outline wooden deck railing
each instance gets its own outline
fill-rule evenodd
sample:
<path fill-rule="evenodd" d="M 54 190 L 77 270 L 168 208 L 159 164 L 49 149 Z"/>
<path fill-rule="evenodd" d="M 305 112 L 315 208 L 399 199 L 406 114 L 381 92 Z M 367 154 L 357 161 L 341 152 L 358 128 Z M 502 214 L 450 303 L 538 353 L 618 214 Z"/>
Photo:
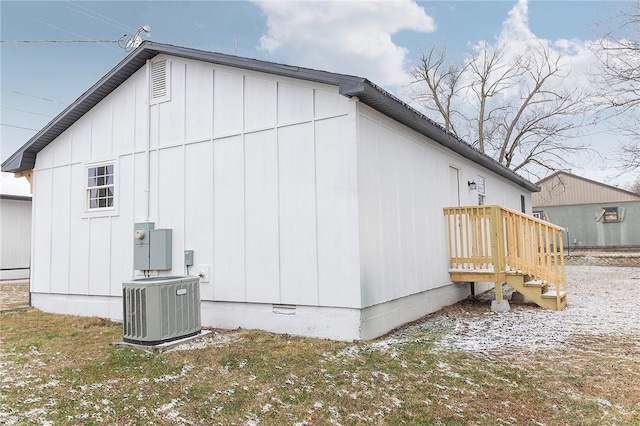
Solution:
<path fill-rule="evenodd" d="M 452 272 L 459 272 L 486 278 L 485 281 L 504 282 L 508 273 L 518 273 L 531 276 L 535 279 L 546 281 L 555 286 L 555 292 L 559 301 L 561 292 L 566 292 L 566 286 L 563 244 L 563 228 L 522 213 L 501 206 L 491 205 L 484 206 L 450 207 L 444 208 L 448 229 L 450 268 Z"/>

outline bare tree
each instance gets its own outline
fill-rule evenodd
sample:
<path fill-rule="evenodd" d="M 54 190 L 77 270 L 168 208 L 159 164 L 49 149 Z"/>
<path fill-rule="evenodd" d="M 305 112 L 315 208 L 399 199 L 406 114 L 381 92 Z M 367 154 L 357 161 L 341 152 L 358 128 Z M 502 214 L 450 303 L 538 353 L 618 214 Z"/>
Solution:
<path fill-rule="evenodd" d="M 635 180 L 635 181 L 628 184 L 626 189 L 639 195 L 640 195 L 640 176 L 638 176 Z"/>
<path fill-rule="evenodd" d="M 623 172 L 632 172 L 640 170 L 640 1 L 625 3 L 626 8 L 613 18 L 614 28 L 608 31 L 594 46 L 594 52 L 599 60 L 598 74 L 594 78 L 594 82 L 600 89 L 600 97 L 608 119 L 620 132 L 628 137 L 629 141 L 621 145 L 615 154 Z"/>
<path fill-rule="evenodd" d="M 486 43 L 479 45 L 461 62 L 448 64 L 445 50 L 432 47 L 428 54 L 423 54 L 419 65 L 413 69 L 414 85 L 414 97 L 425 109 L 436 113 L 435 121 L 440 121 L 444 128 L 458 137 L 467 141 L 502 164 L 516 171 L 526 172 L 538 176 L 546 171 L 564 169 L 571 165 L 571 154 L 587 149 L 586 145 L 574 142 L 570 143 L 568 139 L 575 136 L 581 124 L 580 117 L 589 109 L 588 95 L 577 89 L 565 88 L 563 81 L 569 71 L 563 61 L 563 57 L 554 53 L 541 43 L 523 53 L 516 54 L 504 44 L 490 45 Z"/>

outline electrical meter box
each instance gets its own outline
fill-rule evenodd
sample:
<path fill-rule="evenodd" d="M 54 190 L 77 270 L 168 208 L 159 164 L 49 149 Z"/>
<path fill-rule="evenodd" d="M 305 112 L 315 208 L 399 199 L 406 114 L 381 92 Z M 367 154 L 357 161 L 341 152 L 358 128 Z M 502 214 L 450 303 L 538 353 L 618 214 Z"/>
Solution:
<path fill-rule="evenodd" d="M 172 270 L 172 229 L 155 229 L 155 224 L 151 222 L 142 222 L 134 224 L 134 269 L 146 271 L 151 270 Z"/>
<path fill-rule="evenodd" d="M 150 270 L 150 247 L 149 243 L 150 239 L 150 231 L 154 229 L 154 223 L 150 222 L 134 223 L 134 269 L 139 270 Z"/>
<path fill-rule="evenodd" d="M 172 269 L 172 229 L 154 229 L 150 231 L 150 256 L 149 269 L 154 270 L 168 270 Z"/>

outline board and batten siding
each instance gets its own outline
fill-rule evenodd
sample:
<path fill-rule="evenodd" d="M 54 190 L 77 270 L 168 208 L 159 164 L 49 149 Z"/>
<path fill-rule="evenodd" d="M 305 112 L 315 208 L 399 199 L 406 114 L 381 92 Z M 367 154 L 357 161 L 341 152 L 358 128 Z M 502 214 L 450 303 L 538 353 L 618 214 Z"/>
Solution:
<path fill-rule="evenodd" d="M 148 103 L 147 67 L 142 68 L 39 153 L 36 160 L 34 194 L 38 201 L 35 209 L 34 292 L 64 295 L 121 296 L 121 283 L 137 275 L 133 268 L 133 223 L 149 219 L 158 228 L 173 229 L 173 269 L 161 275 L 184 275 L 183 250 L 194 250 L 194 265 L 188 273 L 208 272 L 208 282 L 201 284 L 202 301 L 263 303 L 360 308 L 355 125 L 355 107 L 335 87 L 161 55 L 153 61 L 166 59 L 170 70 L 170 101 Z M 114 161 L 116 177 L 115 211 L 103 214 L 85 212 L 86 165 L 103 161 Z M 100 314 L 120 319 L 119 305 L 113 302 L 109 312 Z"/>
<path fill-rule="evenodd" d="M 2 235 L 0 249 L 0 279 L 22 279 L 29 278 L 29 274 L 31 261 L 31 233 L 32 201 L 30 197 L 6 195 L 0 195 L 0 232 Z"/>
<path fill-rule="evenodd" d="M 362 291 L 364 308 L 451 285 L 448 269 L 448 245 L 443 207 L 450 205 L 459 192 L 461 205 L 478 205 L 477 191 L 469 190 L 467 182 L 480 176 L 485 178 L 487 204 L 498 204 L 520 210 L 521 196 L 525 196 L 526 205 L 530 211 L 530 194 L 515 184 L 441 146 L 401 124 L 366 106 L 359 104 L 358 128 L 358 201 Z M 458 175 L 458 188 L 453 187 L 455 179 L 451 179 L 452 168 Z M 454 297 L 465 296 L 463 291 Z"/>

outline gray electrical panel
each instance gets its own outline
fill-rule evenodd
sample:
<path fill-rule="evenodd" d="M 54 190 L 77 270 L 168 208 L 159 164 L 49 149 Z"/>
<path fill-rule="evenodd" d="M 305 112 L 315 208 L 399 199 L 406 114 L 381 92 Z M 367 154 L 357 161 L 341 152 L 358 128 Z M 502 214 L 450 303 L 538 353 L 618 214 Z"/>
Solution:
<path fill-rule="evenodd" d="M 184 260 L 185 266 L 192 266 L 194 262 L 194 250 L 185 250 L 184 253 Z"/>
<path fill-rule="evenodd" d="M 154 229 L 149 232 L 150 259 L 149 266 L 150 270 L 172 270 L 172 229 Z"/>
<path fill-rule="evenodd" d="M 135 223 L 134 228 L 134 269 L 139 270 L 150 270 L 150 231 L 154 229 L 154 223 L 148 222 L 141 223 Z"/>

